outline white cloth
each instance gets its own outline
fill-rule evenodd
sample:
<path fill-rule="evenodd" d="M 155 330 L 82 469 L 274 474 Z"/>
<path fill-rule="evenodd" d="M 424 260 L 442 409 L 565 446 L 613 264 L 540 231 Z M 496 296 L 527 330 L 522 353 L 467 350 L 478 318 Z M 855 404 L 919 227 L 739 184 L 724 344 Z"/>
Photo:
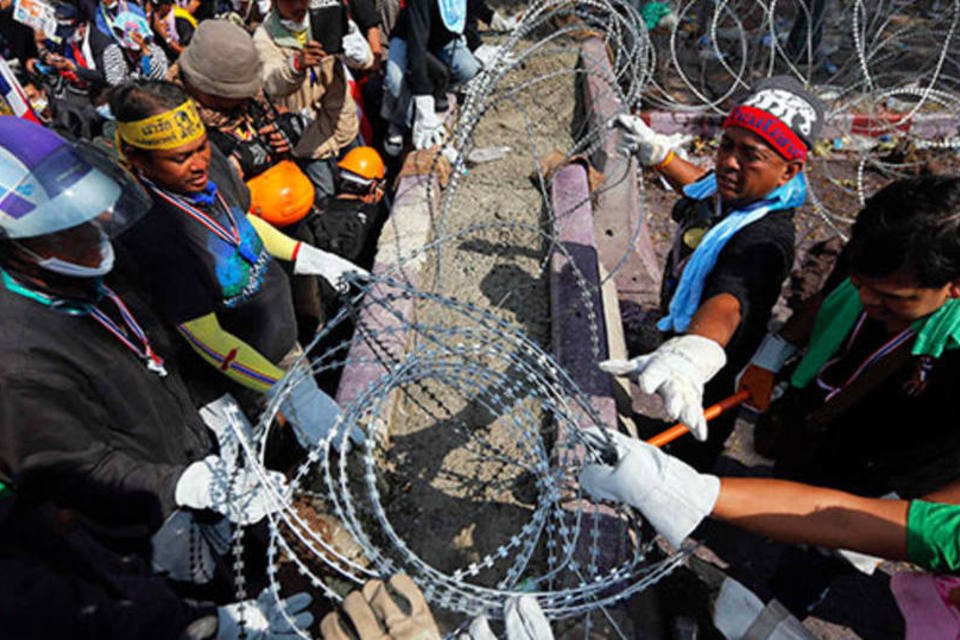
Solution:
<path fill-rule="evenodd" d="M 720 591 L 713 603 L 713 624 L 727 640 L 813 640 L 815 636 L 804 628 L 797 618 L 790 614 L 778 601 L 774 600 L 766 605 L 751 591 L 738 582 L 730 578 L 726 578 L 721 585 Z"/>
<path fill-rule="evenodd" d="M 483 44 L 473 52 L 474 57 L 482 64 L 486 70 L 495 66 L 508 67 L 512 65 L 516 62 L 516 57 L 504 47 L 499 45 L 495 45 Z M 477 75 L 471 82 L 478 77 Z"/>
<path fill-rule="evenodd" d="M 719 494 L 720 482 L 716 476 L 699 473 L 687 464 L 646 443 L 614 431 L 592 427 L 583 431 L 584 440 L 595 450 L 608 452 L 612 448 L 616 458 L 615 464 L 591 463 L 584 466 L 580 478 L 581 487 L 594 498 L 626 503 L 639 510 L 655 529 L 675 548 L 679 548 L 682 542 L 699 523 L 712 512 Z"/>
<path fill-rule="evenodd" d="M 618 146 L 623 155 L 636 155 L 641 164 L 648 166 L 654 166 L 663 162 L 672 149 L 671 140 L 668 136 L 657 133 L 646 124 L 640 117 L 626 114 L 620 114 L 610 121 L 608 127 L 616 127 L 622 130 L 622 138 Z"/>
<path fill-rule="evenodd" d="M 268 588 L 262 591 L 257 599 L 226 605 L 218 608 L 218 619 L 217 640 L 235 640 L 240 637 L 241 629 L 245 629 L 245 637 L 249 640 L 297 640 L 302 637 L 296 629 L 306 631 L 313 625 L 313 615 L 307 610 L 312 601 L 312 597 L 308 593 L 302 592 L 278 601 Z M 240 624 L 241 619 L 245 625 Z"/>
<path fill-rule="evenodd" d="M 711 339 L 696 335 L 685 335 L 673 338 L 665 342 L 654 352 L 628 360 L 609 360 L 599 363 L 601 370 L 614 375 L 635 374 L 641 390 L 647 394 L 657 394 L 663 401 L 665 411 L 671 419 L 680 420 L 699 441 L 707 440 L 707 422 L 704 416 L 702 404 L 704 386 L 726 363 L 726 357 L 723 347 Z"/>
<path fill-rule="evenodd" d="M 350 20 L 348 23 L 348 31 L 343 37 L 342 41 L 344 60 L 348 65 L 356 68 L 365 69 L 371 67 L 374 62 L 374 56 L 367 40 L 361 32 L 354 21 Z"/>
<path fill-rule="evenodd" d="M 506 17 L 498 11 L 494 11 L 493 15 L 489 24 L 491 31 L 508 32 L 512 32 L 519 24 L 520 20 L 520 16 L 514 16 Z"/>
<path fill-rule="evenodd" d="M 435 112 L 435 104 L 433 96 L 427 95 L 418 95 L 413 97 L 415 108 L 415 114 L 412 135 L 413 146 L 418 150 L 430 148 L 441 144 L 446 136 L 443 124 Z"/>

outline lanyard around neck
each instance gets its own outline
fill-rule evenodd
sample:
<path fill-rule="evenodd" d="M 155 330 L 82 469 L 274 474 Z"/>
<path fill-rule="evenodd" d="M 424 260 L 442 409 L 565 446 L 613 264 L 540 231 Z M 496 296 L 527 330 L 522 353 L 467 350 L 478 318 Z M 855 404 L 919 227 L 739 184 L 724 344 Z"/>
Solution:
<path fill-rule="evenodd" d="M 97 307 L 91 308 L 90 315 L 103 327 L 143 361 L 150 371 L 162 377 L 167 375 L 163 358 L 155 353 L 147 336 L 128 308 L 119 297 L 107 286 L 103 285 L 102 289 L 108 298 L 114 305 L 121 317 L 126 327 L 139 343 L 139 345 L 130 340 L 121 327 L 106 314 Z"/>
<path fill-rule="evenodd" d="M 847 387 L 863 374 L 863 372 L 879 360 L 898 348 L 907 340 L 916 335 L 916 330 L 912 327 L 908 327 L 892 337 L 867 357 L 843 383 L 836 387 L 828 384 L 822 380 L 822 375 L 817 377 L 817 384 L 823 389 L 828 391 L 825 401 L 829 400 L 842 390 Z M 846 344 L 844 351 L 849 352 L 866 319 L 866 314 L 862 312 Z M 828 361 L 821 370 L 822 371 L 841 358 L 841 356 Z"/>
<path fill-rule="evenodd" d="M 93 304 L 76 304 L 62 298 L 32 289 L 21 283 L 4 270 L 0 270 L 4 286 L 12 292 L 56 310 L 72 316 L 90 315 L 111 334 L 143 360 L 149 370 L 163 377 L 167 375 L 163 358 L 154 352 L 147 336 L 128 308 L 112 289 L 101 283 L 99 290 L 113 302 L 126 326 L 139 342 L 139 346 L 129 339 L 119 325 Z"/>
<path fill-rule="evenodd" d="M 239 252 L 242 258 L 251 264 L 256 264 L 257 256 L 242 242 L 239 231 L 239 226 L 230 209 L 219 190 L 216 194 L 215 206 L 219 205 L 224 212 L 229 222 L 229 228 L 221 224 L 212 217 L 180 197 L 167 192 L 148 181 L 144 182 L 162 199 L 202 225 L 212 233 L 228 244 L 235 247 Z"/>

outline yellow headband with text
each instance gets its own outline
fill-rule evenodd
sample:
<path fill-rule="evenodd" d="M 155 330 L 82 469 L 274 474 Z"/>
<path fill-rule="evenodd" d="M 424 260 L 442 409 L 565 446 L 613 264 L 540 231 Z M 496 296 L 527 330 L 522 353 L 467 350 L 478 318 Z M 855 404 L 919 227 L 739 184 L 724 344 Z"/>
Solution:
<path fill-rule="evenodd" d="M 118 122 L 117 131 L 119 137 L 128 144 L 141 149 L 152 150 L 173 149 L 197 140 L 205 134 L 205 127 L 192 100 L 189 99 L 174 109 L 151 117 L 131 122 Z"/>

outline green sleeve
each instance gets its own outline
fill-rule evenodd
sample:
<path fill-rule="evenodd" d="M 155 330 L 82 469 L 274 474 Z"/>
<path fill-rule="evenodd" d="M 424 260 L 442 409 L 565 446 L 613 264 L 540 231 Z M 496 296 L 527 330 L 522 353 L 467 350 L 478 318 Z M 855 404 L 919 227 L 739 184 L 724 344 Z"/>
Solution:
<path fill-rule="evenodd" d="M 945 573 L 954 573 L 960 571 L 960 505 L 933 503 L 915 500 L 909 506 L 907 522 L 907 554 L 911 562 L 933 571 Z"/>

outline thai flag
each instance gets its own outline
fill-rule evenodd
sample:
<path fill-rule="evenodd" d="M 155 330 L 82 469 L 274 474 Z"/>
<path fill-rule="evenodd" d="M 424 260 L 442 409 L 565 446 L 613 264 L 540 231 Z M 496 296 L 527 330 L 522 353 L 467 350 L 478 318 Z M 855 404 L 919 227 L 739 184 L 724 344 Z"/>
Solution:
<path fill-rule="evenodd" d="M 30 105 L 24 91 L 4 59 L 0 58 L 0 115 L 12 115 L 29 120 L 38 124 L 42 124 Z"/>

